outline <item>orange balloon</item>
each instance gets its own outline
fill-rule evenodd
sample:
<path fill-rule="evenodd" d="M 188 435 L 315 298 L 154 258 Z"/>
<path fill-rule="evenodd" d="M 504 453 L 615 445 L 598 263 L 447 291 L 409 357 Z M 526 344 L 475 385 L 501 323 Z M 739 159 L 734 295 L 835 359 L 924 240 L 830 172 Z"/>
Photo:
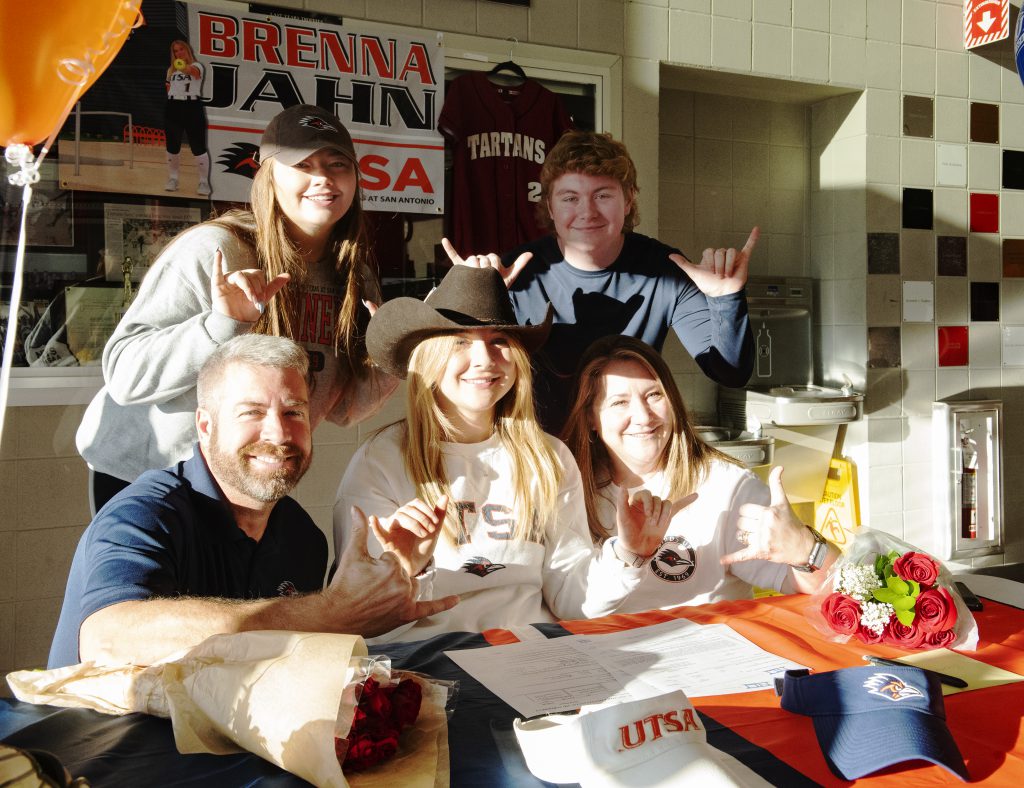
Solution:
<path fill-rule="evenodd" d="M 54 137 L 74 104 L 108 66 L 120 50 L 139 17 L 140 0 L 51 0 L 42 7 L 26 0 L 4 0 L 0 5 L 0 148 L 17 143 L 33 145 Z"/>

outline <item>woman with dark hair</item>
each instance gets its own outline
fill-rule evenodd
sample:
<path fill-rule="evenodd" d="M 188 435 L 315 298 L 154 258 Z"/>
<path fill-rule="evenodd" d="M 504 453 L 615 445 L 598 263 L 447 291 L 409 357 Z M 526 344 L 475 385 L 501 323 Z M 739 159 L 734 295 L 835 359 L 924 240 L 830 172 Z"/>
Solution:
<path fill-rule="evenodd" d="M 779 467 L 772 470 L 768 486 L 734 460 L 703 442 L 696 434 L 668 366 L 654 348 L 632 337 L 608 336 L 593 343 L 581 359 L 572 406 L 563 437 L 581 468 L 584 499 L 592 536 L 597 545 L 610 542 L 613 551 L 625 562 L 644 569 L 644 579 L 621 610 L 629 611 L 750 597 L 753 585 L 781 591 L 809 593 L 820 586 L 838 551 L 797 518 L 785 496 Z M 647 531 L 650 549 L 642 553 L 631 552 L 616 542 L 621 521 L 622 499 L 647 495 L 656 509 L 696 492 L 697 501 L 672 515 L 668 525 L 652 522 Z"/>
<path fill-rule="evenodd" d="M 335 116 L 316 106 L 297 104 L 270 120 L 260 146 L 261 165 L 252 184 L 251 211 L 236 210 L 187 230 L 166 247 L 145 277 L 137 296 L 103 350 L 104 386 L 87 410 L 77 436 L 78 449 L 92 469 L 95 508 L 146 470 L 166 467 L 190 456 L 195 439 L 196 378 L 199 368 L 216 347 L 236 335 L 250 332 L 286 336 L 302 344 L 310 354 L 311 398 L 309 405 L 311 428 L 326 419 L 345 426 L 374 414 L 398 384 L 396 379 L 371 366 L 362 335 L 368 318 L 362 302 L 380 302 L 379 284 L 369 265 L 355 151 L 348 131 Z"/>

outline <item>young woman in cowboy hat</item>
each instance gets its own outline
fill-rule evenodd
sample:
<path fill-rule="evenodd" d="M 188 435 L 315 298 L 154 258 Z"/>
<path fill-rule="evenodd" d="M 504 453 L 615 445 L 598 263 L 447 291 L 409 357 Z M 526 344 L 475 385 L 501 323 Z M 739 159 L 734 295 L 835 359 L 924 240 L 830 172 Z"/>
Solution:
<path fill-rule="evenodd" d="M 192 456 L 195 439 L 196 380 L 200 366 L 218 346 L 235 336 L 250 332 L 291 337 L 309 350 L 311 377 L 310 423 L 314 427 L 325 419 L 346 426 L 374 414 L 396 387 L 398 381 L 370 365 L 362 335 L 368 318 L 362 301 L 380 302 L 378 280 L 369 265 L 355 149 L 349 132 L 334 115 L 315 105 L 295 105 L 275 115 L 266 126 L 260 145 L 260 167 L 253 180 L 250 211 L 232 211 L 180 234 L 160 255 L 144 279 L 136 297 L 103 351 L 104 386 L 87 409 L 77 435 L 78 449 L 93 471 L 91 491 L 96 508 L 146 470 L 164 468 Z"/>
<path fill-rule="evenodd" d="M 391 373 L 408 379 L 406 419 L 381 430 L 356 451 L 340 484 L 334 516 L 336 554 L 342 554 L 351 528 L 353 505 L 367 513 L 380 546 L 395 553 L 410 576 L 419 576 L 424 596 L 460 595 L 460 603 L 449 611 L 388 634 L 385 639 L 419 639 L 446 631 L 472 631 L 612 613 L 638 582 L 641 571 L 593 547 L 587 528 L 578 467 L 564 444 L 541 430 L 534 415 L 529 357 L 546 339 L 551 327 L 550 311 L 539 325 L 519 326 L 498 271 L 456 265 L 425 301 L 402 297 L 383 304 L 370 321 L 366 342 L 373 361 Z M 643 512 L 642 503 L 633 528 L 625 527 L 621 540 L 638 550 L 645 549 L 643 530 L 650 519 L 667 519 L 668 511 Z"/>
<path fill-rule="evenodd" d="M 752 597 L 752 586 L 807 593 L 819 588 L 839 550 L 821 541 L 796 517 L 785 496 L 779 467 L 773 469 L 768 486 L 730 457 L 703 442 L 692 427 L 684 402 L 665 361 L 653 347 L 630 336 L 608 336 L 594 342 L 580 358 L 573 403 L 563 436 L 582 472 L 583 495 L 593 539 L 642 569 L 643 581 L 618 612 L 636 612 L 648 609 Z M 673 515 L 660 534 L 651 528 L 649 545 L 642 554 L 619 543 L 616 507 L 618 499 L 640 490 L 670 500 L 697 493 L 696 503 Z"/>

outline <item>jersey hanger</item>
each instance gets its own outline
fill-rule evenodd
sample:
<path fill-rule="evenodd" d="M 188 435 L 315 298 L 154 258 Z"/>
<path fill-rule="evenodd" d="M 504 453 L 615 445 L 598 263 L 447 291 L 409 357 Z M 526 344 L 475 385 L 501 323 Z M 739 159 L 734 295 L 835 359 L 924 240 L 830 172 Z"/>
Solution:
<path fill-rule="evenodd" d="M 494 76 L 504 72 L 509 72 L 516 77 L 523 81 L 527 81 L 529 79 L 522 67 L 513 60 L 514 46 L 519 42 L 514 37 L 509 39 L 513 44 L 510 50 L 508 59 L 497 64 L 487 73 L 488 77 Z"/>

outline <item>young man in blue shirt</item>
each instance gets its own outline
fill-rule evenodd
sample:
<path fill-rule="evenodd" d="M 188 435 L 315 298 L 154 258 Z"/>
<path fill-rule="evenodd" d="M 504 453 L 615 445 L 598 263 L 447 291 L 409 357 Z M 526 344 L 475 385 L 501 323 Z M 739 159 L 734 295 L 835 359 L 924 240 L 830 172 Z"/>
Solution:
<path fill-rule="evenodd" d="M 756 226 L 742 248 L 705 249 L 701 262 L 693 265 L 679 250 L 633 231 L 638 221 L 636 169 L 624 145 L 601 132 L 568 131 L 548 153 L 541 174 L 541 199 L 537 217 L 554 233 L 503 255 L 475 255 L 462 259 L 447 240 L 442 241 L 453 263 L 497 267 L 505 280 L 520 324 L 535 324 L 542 320 L 549 301 L 554 308 L 553 329 L 541 355 L 534 360 L 537 413 L 547 430 L 558 434 L 566 417 L 571 394 L 569 390 L 578 359 L 592 342 L 606 335 L 623 334 L 641 339 L 660 351 L 670 329 L 676 332 L 682 343 L 708 377 L 727 386 L 744 386 L 753 370 L 754 350 L 744 289 L 751 255 L 760 234 Z"/>

